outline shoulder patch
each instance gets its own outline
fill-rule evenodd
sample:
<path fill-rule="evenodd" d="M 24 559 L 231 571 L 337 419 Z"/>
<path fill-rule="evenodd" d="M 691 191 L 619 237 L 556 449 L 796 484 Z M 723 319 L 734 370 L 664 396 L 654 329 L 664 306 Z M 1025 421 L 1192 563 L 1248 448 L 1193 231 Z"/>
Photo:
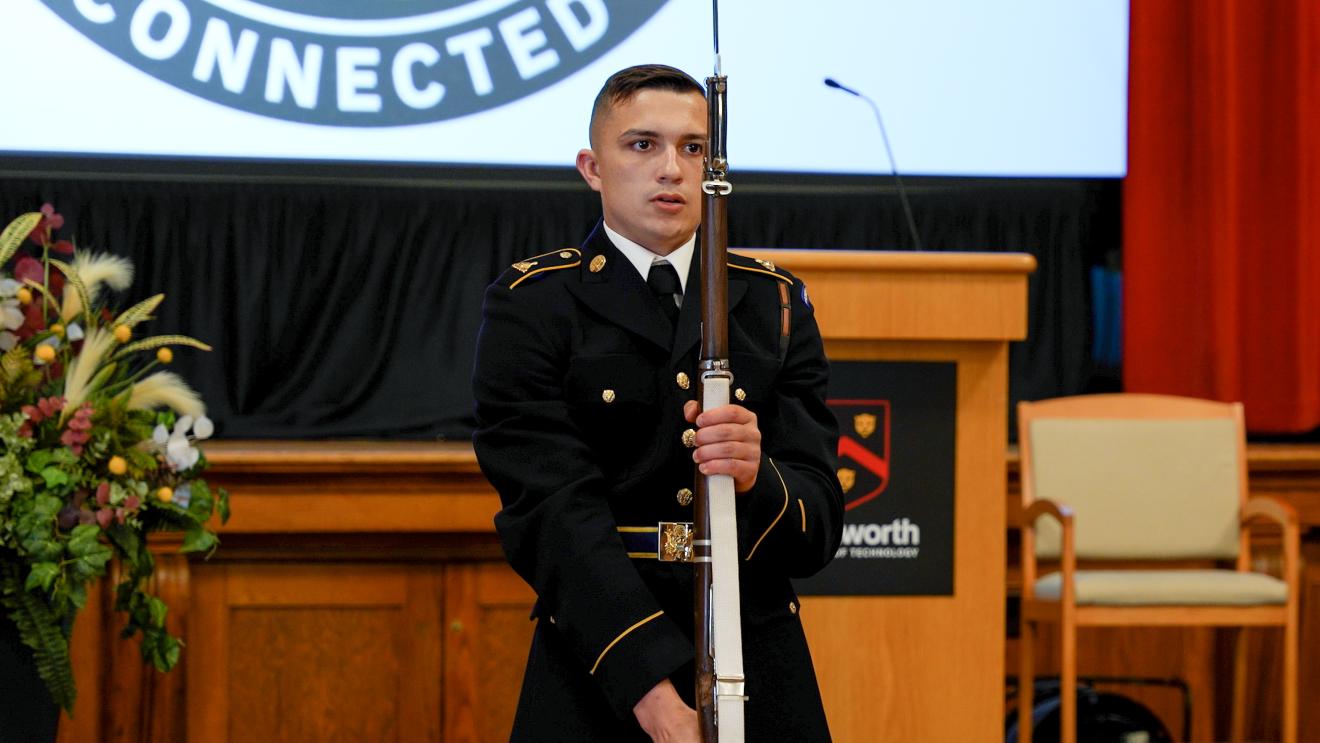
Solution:
<path fill-rule="evenodd" d="M 552 251 L 524 259 L 512 264 L 509 270 L 505 271 L 497 282 L 512 290 L 528 278 L 551 271 L 571 268 L 581 264 L 581 251 L 576 248 L 565 248 L 560 250 Z"/>
<path fill-rule="evenodd" d="M 792 276 L 775 266 L 773 262 L 761 259 L 755 259 L 730 253 L 728 263 L 728 267 L 769 276 L 791 285 L 794 280 Z"/>

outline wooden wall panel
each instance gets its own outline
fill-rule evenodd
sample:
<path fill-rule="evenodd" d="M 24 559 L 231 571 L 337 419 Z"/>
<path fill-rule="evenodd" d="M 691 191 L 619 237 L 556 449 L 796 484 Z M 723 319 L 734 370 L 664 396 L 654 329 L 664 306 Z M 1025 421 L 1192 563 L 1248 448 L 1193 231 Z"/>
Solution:
<path fill-rule="evenodd" d="M 475 563 L 449 567 L 446 578 L 446 610 L 445 647 L 448 660 L 445 666 L 445 740 L 466 743 L 490 743 L 509 740 L 534 623 L 528 618 L 535 598 L 531 589 L 503 563 Z"/>
<path fill-rule="evenodd" d="M 1320 743 L 1320 692 L 1320 534 L 1317 539 L 1304 545 L 1303 554 L 1304 567 L 1301 583 L 1302 587 L 1301 622 L 1301 650 L 1299 660 L 1299 699 L 1300 703 L 1299 738 L 1303 743 Z"/>
<path fill-rule="evenodd" d="M 1217 708 L 1214 670 L 1216 655 L 1215 630 L 1206 628 L 1173 629 L 1169 628 L 1145 628 L 1138 630 L 1103 628 L 1079 629 L 1078 640 L 1078 677 L 1140 678 L 1162 680 L 1177 679 L 1187 682 L 1193 700 L 1190 740 L 1202 741 L 1220 740 L 1214 736 Z M 1183 693 L 1174 687 L 1133 683 L 1097 683 L 1099 690 L 1117 693 L 1135 700 L 1151 709 L 1163 722 L 1175 740 L 1187 740 L 1183 726 Z M 1041 626 L 1035 651 L 1037 677 L 1059 673 L 1058 633 L 1053 626 Z M 1005 660 L 1013 670 L 1018 666 L 1019 639 L 1013 638 L 1005 644 Z"/>
<path fill-rule="evenodd" d="M 441 741 L 441 679 L 443 651 L 439 626 L 442 613 L 443 573 L 441 568 L 403 565 L 344 565 L 328 564 L 235 564 L 197 567 L 196 619 L 190 628 L 190 741 L 238 742 L 253 741 Z"/>
<path fill-rule="evenodd" d="M 228 740 L 333 741 L 398 741 L 398 680 L 403 664 L 396 639 L 401 613 L 397 607 L 331 607 L 244 606 L 230 608 L 228 683 Z"/>

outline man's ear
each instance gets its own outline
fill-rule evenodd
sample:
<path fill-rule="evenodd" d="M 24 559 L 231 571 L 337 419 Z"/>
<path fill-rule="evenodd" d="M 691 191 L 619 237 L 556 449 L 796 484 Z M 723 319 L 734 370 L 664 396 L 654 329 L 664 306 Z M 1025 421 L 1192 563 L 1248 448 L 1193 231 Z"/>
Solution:
<path fill-rule="evenodd" d="M 599 192 L 601 189 L 601 179 L 599 171 L 598 163 L 591 149 L 581 149 L 577 155 L 576 164 L 577 169 L 592 190 Z"/>

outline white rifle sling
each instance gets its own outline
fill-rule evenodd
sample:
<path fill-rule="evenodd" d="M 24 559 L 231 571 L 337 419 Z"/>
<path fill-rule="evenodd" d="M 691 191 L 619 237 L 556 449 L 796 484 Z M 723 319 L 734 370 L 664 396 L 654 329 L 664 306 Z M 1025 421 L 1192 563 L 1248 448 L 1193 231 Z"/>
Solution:
<path fill-rule="evenodd" d="M 744 739 L 744 710 L 745 694 L 740 611 L 740 595 L 735 490 L 733 478 L 728 475 L 706 476 L 709 501 L 711 573 L 712 638 L 714 665 L 717 728 L 719 743 L 741 743 Z M 715 372 L 703 376 L 703 410 L 709 410 L 729 404 L 731 378 L 727 372 Z"/>

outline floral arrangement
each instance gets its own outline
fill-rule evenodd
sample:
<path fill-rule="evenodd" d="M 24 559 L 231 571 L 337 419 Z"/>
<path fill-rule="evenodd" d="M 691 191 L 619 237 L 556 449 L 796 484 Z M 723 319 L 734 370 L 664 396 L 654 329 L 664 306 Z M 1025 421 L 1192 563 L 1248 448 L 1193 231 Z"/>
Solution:
<path fill-rule="evenodd" d="M 37 668 L 56 702 L 70 713 L 76 696 L 68 647 L 75 615 L 86 603 L 89 586 L 107 573 L 107 564 L 116 557 L 121 564 L 114 608 L 128 615 L 124 638 L 141 632 L 141 656 L 160 670 L 169 671 L 178 661 L 181 643 L 165 629 L 166 605 L 142 588 L 154 569 L 147 534 L 159 531 L 182 532 L 182 552 L 213 552 L 219 541 L 207 525 L 217 510 L 223 522 L 229 515 L 227 492 L 211 490 L 199 476 L 207 463 L 194 443 L 211 435 L 213 427 L 197 394 L 172 372 L 157 369 L 173 361 L 172 347 L 187 346 L 209 351 L 208 345 L 184 335 L 164 335 L 133 340 L 138 328 L 161 303 L 165 295 L 156 295 L 116 314 L 101 303 L 102 288 L 124 289 L 132 282 L 132 264 L 120 257 L 82 252 L 67 241 L 53 239 L 64 220 L 48 203 L 40 211 L 19 216 L 0 235 L 0 603 L 34 653 Z"/>

